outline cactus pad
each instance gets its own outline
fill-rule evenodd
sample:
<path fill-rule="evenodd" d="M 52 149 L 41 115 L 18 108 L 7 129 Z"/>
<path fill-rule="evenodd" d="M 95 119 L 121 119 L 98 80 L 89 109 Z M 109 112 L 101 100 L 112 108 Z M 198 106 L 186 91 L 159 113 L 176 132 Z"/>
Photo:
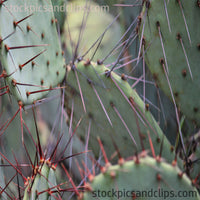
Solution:
<path fill-rule="evenodd" d="M 47 94 L 50 88 L 55 87 L 62 82 L 65 74 L 64 61 L 57 34 L 56 27 L 56 23 L 51 7 L 51 1 L 47 0 L 29 0 L 21 1 L 23 0 L 16 1 L 11 0 L 0 3 L 0 56 L 2 67 L 3 65 L 5 82 L 9 87 L 9 91 L 16 97 L 17 101 L 21 101 L 24 105 L 33 103 L 36 100 L 40 99 Z"/>
<path fill-rule="evenodd" d="M 97 157 L 99 150 L 96 138 L 100 137 L 109 156 L 115 151 L 111 144 L 115 141 L 120 148 L 120 152 L 123 152 L 123 156 L 132 155 L 136 151 L 143 149 L 150 149 L 148 132 L 153 142 L 156 150 L 156 154 L 159 154 L 161 146 L 161 142 L 164 136 L 158 125 L 148 110 L 148 105 L 145 111 L 143 102 L 137 94 L 135 90 L 133 90 L 125 79 L 125 76 L 120 77 L 112 71 L 109 77 L 107 73 L 110 70 L 104 66 L 91 62 L 80 61 L 74 66 L 69 66 L 67 79 L 66 100 L 65 105 L 66 105 L 69 116 L 72 116 L 73 128 L 77 126 L 76 131 L 83 141 L 87 141 L 88 135 L 89 133 L 89 146 L 94 152 Z M 170 150 L 171 145 L 165 137 L 164 139 L 163 152 L 166 158 L 172 161 L 175 155 Z M 79 125 L 78 122 L 82 119 Z"/>
<path fill-rule="evenodd" d="M 150 0 L 152 1 L 146 1 L 141 18 L 142 16 L 142 23 L 140 29 L 140 36 L 144 38 L 143 44 L 145 45 L 146 50 L 144 55 L 146 62 L 159 86 L 165 93 L 173 99 L 174 98 L 176 103 L 180 109 L 182 113 L 195 122 L 200 126 L 200 100 L 199 102 L 200 84 L 199 68 L 200 58 L 200 41 L 199 37 L 200 33 L 200 25 L 196 20 L 200 18 L 200 10 L 199 1 L 176 0 L 168 1 Z"/>
<path fill-rule="evenodd" d="M 184 174 L 180 170 L 177 166 L 173 166 L 169 164 L 162 161 L 158 162 L 154 159 L 148 156 L 146 156 L 139 158 L 134 158 L 134 161 L 128 161 L 120 165 L 109 166 L 104 173 L 102 173 L 94 177 L 92 181 L 87 186 L 88 191 L 83 194 L 83 199 L 87 199 L 87 200 L 96 198 L 101 199 L 139 199 L 169 199 L 173 200 L 178 199 L 183 199 L 183 195 L 190 196 L 190 199 L 200 199 L 197 190 L 193 187 L 191 182 L 189 178 Z"/>

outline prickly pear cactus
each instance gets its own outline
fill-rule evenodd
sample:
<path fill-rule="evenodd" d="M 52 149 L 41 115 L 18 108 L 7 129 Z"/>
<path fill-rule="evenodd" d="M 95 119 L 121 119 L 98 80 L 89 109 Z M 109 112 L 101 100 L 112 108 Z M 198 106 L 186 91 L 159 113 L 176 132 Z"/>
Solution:
<path fill-rule="evenodd" d="M 67 17 L 65 22 L 65 26 L 64 41 L 66 44 L 68 53 L 71 57 L 74 53 L 77 43 L 79 51 L 78 54 L 79 56 L 85 54 L 91 46 L 96 42 L 96 44 L 95 44 L 85 57 L 91 59 L 95 51 L 96 51 L 95 55 L 92 60 L 103 59 L 117 43 L 120 39 L 122 34 L 121 33 L 121 28 L 119 24 L 109 12 L 109 7 L 105 5 L 100 5 L 91 1 L 83 1 L 78 0 L 70 2 L 67 6 L 68 10 Z M 106 58 L 106 63 L 111 63 L 115 61 L 116 57 L 115 55 L 111 55 L 107 60 Z M 110 26 L 104 35 L 102 35 L 109 25 Z M 97 42 L 96 41 L 101 35 L 103 36 Z M 98 46 L 98 52 L 96 50 Z"/>
<path fill-rule="evenodd" d="M 105 171 L 94 177 L 86 186 L 86 191 L 81 198 L 85 200 L 96 199 L 124 199 L 130 200 L 133 199 L 168 199 L 172 200 L 179 199 L 183 199 L 183 195 L 187 196 L 185 197 L 191 196 L 188 198 L 195 200 L 200 199 L 199 195 L 197 191 L 193 186 L 189 178 L 176 166 L 174 166 L 163 161 L 159 162 L 153 158 L 148 156 L 143 156 L 139 158 L 134 158 L 134 160 L 126 161 L 120 165 L 112 165 L 105 168 Z"/>
<path fill-rule="evenodd" d="M 200 25 L 196 20 L 200 18 L 200 6 L 198 0 L 191 1 L 183 0 L 164 1 L 154 0 L 146 1 L 141 17 L 142 17 L 142 22 L 140 28 L 140 37 L 143 37 L 143 43 L 145 47 L 145 51 L 144 55 L 146 62 L 159 86 L 169 96 L 174 100 L 184 115 L 191 119 L 199 125 L 200 125 L 200 103 L 199 99 L 200 87 L 199 65 L 200 61 L 200 42 L 199 38 L 200 32 Z"/>
<path fill-rule="evenodd" d="M 46 163 L 44 163 L 33 171 L 36 173 L 28 180 L 28 181 L 24 195 L 24 196 L 23 200 L 54 200 L 58 198 L 57 194 L 55 194 L 59 192 L 55 186 L 57 186 L 56 181 L 55 172 L 53 168 Z"/>
<path fill-rule="evenodd" d="M 62 82 L 65 74 L 64 61 L 57 34 L 56 27 L 56 23 L 51 7 L 51 1 L 47 0 L 30 0 L 20 1 L 9 0 L 9 1 L 0 1 L 0 57 L 3 70 L 2 76 L 5 78 L 5 81 L 9 88 L 8 90 L 16 97 L 17 101 L 21 101 L 24 105 L 33 103 L 34 101 L 42 98 L 48 91 Z"/>
<path fill-rule="evenodd" d="M 177 129 L 176 117 L 174 108 L 173 104 L 170 100 L 156 85 L 155 81 L 154 81 L 150 72 L 143 61 L 143 58 L 140 57 L 140 61 L 131 63 L 127 65 L 124 69 L 126 74 L 128 74 L 139 80 L 142 76 L 145 81 L 140 81 L 134 86 L 139 95 L 143 100 L 145 102 L 149 104 L 149 109 L 163 131 L 169 140 L 174 143 L 176 135 Z M 116 4 L 117 8 L 121 10 L 122 14 L 120 16 L 121 21 L 125 31 L 126 31 L 133 22 L 137 23 L 135 30 L 139 32 L 140 18 L 139 16 L 142 10 L 142 0 L 138 1 L 137 4 L 131 0 L 127 0 L 122 4 Z M 133 58 L 137 58 L 139 50 L 140 45 L 140 39 L 138 36 L 131 44 L 127 50 L 124 57 L 131 56 L 129 59 L 125 60 L 125 63 L 129 62 Z M 135 81 L 128 80 L 130 84 L 134 84 Z"/>
<path fill-rule="evenodd" d="M 89 140 L 89 149 L 93 150 L 95 155 L 98 156 L 99 150 L 96 138 L 100 137 L 109 156 L 115 151 L 111 144 L 115 141 L 123 156 L 132 155 L 135 151 L 139 151 L 145 149 L 150 149 L 150 137 L 154 145 L 157 156 L 163 147 L 163 153 L 165 157 L 171 161 L 174 159 L 174 155 L 171 150 L 171 146 L 151 114 L 148 110 L 148 105 L 144 111 L 144 106 L 143 102 L 135 91 L 130 86 L 126 80 L 125 76 L 120 77 L 113 72 L 110 73 L 108 68 L 102 65 L 87 61 L 81 61 L 72 66 L 68 66 L 68 70 L 66 96 L 66 101 L 65 103 L 69 116 L 72 116 L 73 127 L 82 140 L 87 143 Z M 162 147 L 162 139 L 164 139 L 164 143 Z"/>

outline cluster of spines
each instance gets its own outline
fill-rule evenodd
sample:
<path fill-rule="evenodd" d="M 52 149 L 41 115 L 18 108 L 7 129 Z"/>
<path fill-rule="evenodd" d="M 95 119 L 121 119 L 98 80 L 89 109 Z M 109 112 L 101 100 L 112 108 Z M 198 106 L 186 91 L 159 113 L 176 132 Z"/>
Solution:
<path fill-rule="evenodd" d="M 3 186 L 0 179 L 0 191 L 1 195 L 9 198 L 14 199 L 13 195 L 8 192 L 12 186 L 13 182 L 19 191 L 14 195 L 18 195 L 19 199 L 30 200 L 28 199 L 34 200 L 41 199 L 39 198 L 46 199 L 62 199 L 63 194 L 67 192 L 74 193 L 79 196 L 79 189 L 74 183 L 69 174 L 63 161 L 71 157 L 76 156 L 74 155 L 68 156 L 66 157 L 63 155 L 67 148 L 68 144 L 64 147 L 62 152 L 57 156 L 56 156 L 61 138 L 57 140 L 56 144 L 55 144 L 54 148 L 49 156 L 47 156 L 48 148 L 43 150 L 40 138 L 36 121 L 35 111 L 33 110 L 34 121 L 37 135 L 37 142 L 32 138 L 36 151 L 35 160 L 33 161 L 29 153 L 29 149 L 24 141 L 22 141 L 24 149 L 28 159 L 28 164 L 22 164 L 17 160 L 14 153 L 14 157 L 17 164 L 13 164 L 8 158 L 8 157 L 1 152 L 0 153 L 1 158 L 5 161 L 0 165 L 1 171 L 5 172 L 7 167 L 11 167 L 16 172 L 14 176 L 9 179 L 11 180 L 6 180 L 6 184 Z M 66 176 L 64 179 L 66 182 L 60 183 L 57 184 L 56 178 L 57 170 L 58 172 L 57 165 L 60 171 L 60 166 L 62 167 L 63 171 Z M 15 178 L 19 176 L 23 181 L 25 186 L 21 186 L 19 182 L 15 183 L 13 181 L 14 177 Z M 29 167 L 31 170 L 31 175 L 27 177 L 23 174 L 25 173 L 23 169 L 25 167 Z M 71 187 L 66 183 L 69 180 Z M 3 173 L 2 176 L 6 175 L 6 173 Z M 78 155 L 83 152 L 75 154 Z"/>

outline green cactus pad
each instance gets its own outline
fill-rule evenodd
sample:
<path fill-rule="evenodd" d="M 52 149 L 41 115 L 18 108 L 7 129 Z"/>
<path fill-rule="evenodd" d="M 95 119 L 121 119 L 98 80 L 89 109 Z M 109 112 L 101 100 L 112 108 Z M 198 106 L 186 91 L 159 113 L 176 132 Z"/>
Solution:
<path fill-rule="evenodd" d="M 49 165 L 45 163 L 39 167 L 38 170 L 37 174 L 30 179 L 25 191 L 23 200 L 54 200 L 59 197 L 55 193 L 53 197 L 51 194 L 52 191 L 56 191 L 56 187 L 54 186 L 58 185 L 56 183 L 55 170 L 48 166 Z"/>
<path fill-rule="evenodd" d="M 5 80 L 11 93 L 16 97 L 17 101 L 21 101 L 24 105 L 33 103 L 36 100 L 40 99 L 48 93 L 48 89 L 56 86 L 62 82 L 65 74 L 64 61 L 57 34 L 56 27 L 56 22 L 53 15 L 51 1 L 47 0 L 24 0 L 26 1 L 18 0 L 19 1 L 10 0 L 4 2 L 0 7 L 0 39 L 1 37 L 0 46 L 0 57 L 3 68 L 6 72 Z M 42 91 L 36 93 L 34 91 Z"/>
<path fill-rule="evenodd" d="M 140 37 L 142 34 L 144 28 L 144 34 L 143 34 L 146 50 L 144 55 L 146 62 L 159 86 L 165 93 L 173 99 L 174 96 L 176 102 L 182 113 L 195 122 L 200 126 L 200 103 L 199 99 L 200 87 L 199 65 L 200 61 L 200 25 L 196 20 L 200 18 L 200 9 L 198 1 L 177 0 L 169 1 L 152 0 L 146 2 L 141 16 L 142 18 L 142 23 L 140 29 Z M 172 91 L 171 93 L 169 86 L 169 81 Z M 169 80 L 167 82 L 166 74 Z"/>
<path fill-rule="evenodd" d="M 79 0 L 68 3 L 67 8 L 68 8 L 67 17 L 65 24 L 64 42 L 66 43 L 68 53 L 72 56 L 78 42 L 80 31 L 81 33 L 81 41 L 78 50 L 79 50 L 78 55 L 81 56 L 88 51 L 88 50 L 96 41 L 102 34 L 108 26 L 112 23 L 112 24 L 106 32 L 102 40 L 101 39 L 96 43 L 91 50 L 85 57 L 91 59 L 94 53 L 97 46 L 98 50 L 92 60 L 103 59 L 117 43 L 120 39 L 122 35 L 121 32 L 121 28 L 118 22 L 114 21 L 114 17 L 109 13 L 109 6 L 105 4 L 100 6 L 92 1 Z M 110 64 L 116 60 L 116 55 L 108 57 L 105 62 Z M 99 41 L 102 41 L 99 47 L 98 46 Z M 88 13 L 86 11 L 88 7 Z M 71 41 L 68 39 L 71 38 Z M 82 20 L 85 19 L 85 21 Z"/>
<path fill-rule="evenodd" d="M 123 156 L 130 156 L 134 154 L 136 150 L 139 151 L 142 149 L 141 142 L 142 141 L 144 145 L 144 149 L 150 150 L 148 135 L 149 132 L 157 155 L 159 154 L 161 146 L 161 142 L 164 135 L 148 109 L 147 107 L 145 111 L 143 102 L 138 95 L 135 90 L 133 90 L 125 79 L 125 76 L 119 77 L 116 73 L 112 72 L 110 77 L 107 77 L 106 73 L 109 69 L 102 65 L 91 62 L 90 63 L 82 61 L 76 64 L 73 68 L 69 67 L 67 79 L 66 100 L 65 105 L 66 105 L 69 116 L 73 116 L 73 128 L 77 127 L 76 132 L 84 142 L 85 141 L 89 132 L 89 149 L 93 150 L 95 155 L 98 156 L 99 150 L 96 138 L 100 137 L 109 156 L 115 152 L 112 141 L 114 140 L 119 148 Z M 171 146 L 167 139 L 164 137 L 163 152 L 163 156 L 171 161 L 174 159 L 174 153 L 171 152 Z M 83 121 L 77 126 L 80 119 Z"/>
<path fill-rule="evenodd" d="M 148 156 L 137 159 L 135 157 L 134 161 L 128 161 L 121 165 L 117 165 L 109 166 L 106 170 L 106 172 L 100 174 L 94 177 L 94 179 L 89 183 L 87 188 L 88 190 L 83 195 L 82 199 L 86 200 L 95 199 L 111 200 L 114 199 L 144 199 L 171 199 L 169 200 L 182 199 L 184 194 L 184 198 L 193 199 L 200 199 L 198 192 L 193 186 L 189 178 L 184 174 L 180 170 L 177 166 L 173 166 L 163 161 L 159 162 Z"/>

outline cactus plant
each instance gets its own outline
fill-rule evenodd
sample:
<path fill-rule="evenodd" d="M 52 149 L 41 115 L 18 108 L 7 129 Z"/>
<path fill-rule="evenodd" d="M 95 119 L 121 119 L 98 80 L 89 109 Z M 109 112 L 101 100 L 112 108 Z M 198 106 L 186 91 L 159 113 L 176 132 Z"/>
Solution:
<path fill-rule="evenodd" d="M 149 109 L 163 131 L 169 140 L 173 143 L 175 142 L 176 133 L 178 128 L 177 129 L 176 117 L 174 109 L 173 104 L 170 100 L 157 86 L 149 70 L 146 66 L 144 60 L 143 62 L 144 58 L 139 57 L 139 62 L 135 61 L 131 63 L 131 58 L 138 58 L 138 52 L 140 45 L 140 38 L 136 37 L 125 53 L 124 57 L 130 56 L 123 62 L 125 63 L 129 62 L 129 64 L 125 66 L 124 72 L 130 76 L 134 77 L 134 81 L 130 79 L 128 80 L 131 85 L 139 80 L 137 84 L 135 84 L 135 88 L 139 95 L 143 100 L 145 102 L 149 104 Z M 124 28 L 125 31 L 132 23 L 135 22 L 135 28 L 136 34 L 139 30 L 140 20 L 140 14 L 142 10 L 142 1 L 134 2 L 130 0 L 128 1 L 124 1 L 123 4 L 116 4 L 117 7 L 122 11 L 122 15 L 120 15 L 121 20 L 121 24 Z"/>
<path fill-rule="evenodd" d="M 54 12 L 55 19 L 57 19 L 60 27 L 59 27 L 62 32 L 63 30 L 63 29 L 65 18 L 66 12 L 67 0 L 51 0 Z"/>
<path fill-rule="evenodd" d="M 129 46 L 136 54 L 131 54 L 132 58 L 137 61 L 137 69 L 141 67 L 139 60 L 143 60 L 142 67 L 145 67 L 144 59 L 150 67 L 154 64 L 153 55 L 160 68 L 164 68 L 163 78 L 158 74 L 158 84 L 162 86 L 160 79 L 166 78 L 168 86 L 171 90 L 169 97 L 173 93 L 175 85 L 180 91 L 179 84 L 173 83 L 173 75 L 170 68 L 172 58 L 170 52 L 174 52 L 174 42 L 178 48 L 177 53 L 182 61 L 173 62 L 179 67 L 180 62 L 184 64 L 182 74 L 187 82 L 186 94 L 190 88 L 198 86 L 197 69 L 193 64 L 198 64 L 198 54 L 195 45 L 199 48 L 198 41 L 191 30 L 194 29 L 194 16 L 199 17 L 199 0 L 194 4 L 185 0 L 169 1 L 150 0 L 130 2 L 135 6 L 143 2 L 145 6 L 139 18 L 138 24 L 134 21 L 137 27 L 129 26 L 130 21 L 126 24 L 129 31 L 137 36 L 138 30 L 140 35 L 138 47 L 134 44 L 130 47 L 132 38 L 125 38 L 122 42 L 120 28 L 116 22 L 116 30 L 109 28 L 105 34 L 101 28 L 91 33 L 82 26 L 78 31 L 87 35 L 81 38 L 86 41 L 86 49 L 82 50 L 82 44 L 79 40 L 71 54 L 72 59 L 66 59 L 67 67 L 63 58 L 58 34 L 62 34 L 62 25 L 64 20 L 69 20 L 65 24 L 69 23 L 71 13 L 64 19 L 64 13 L 53 12 L 52 6 L 64 5 L 65 1 L 36 0 L 0 1 L 0 63 L 1 73 L 0 77 L 1 85 L 0 102 L 1 106 L 0 117 L 0 155 L 4 162 L 0 167 L 0 194 L 2 199 L 29 199 L 33 200 L 42 199 L 74 199 L 74 194 L 83 199 L 102 198 L 96 196 L 96 191 L 110 190 L 115 189 L 118 194 L 122 189 L 129 190 L 149 190 L 149 183 L 154 191 L 161 189 L 165 191 L 164 195 L 171 195 L 184 190 L 187 195 L 194 194 L 190 199 L 200 199 L 197 190 L 199 186 L 199 175 L 198 164 L 191 167 L 189 161 L 194 162 L 193 155 L 198 156 L 199 151 L 185 152 L 183 142 L 180 146 L 183 150 L 184 156 L 178 153 L 179 144 L 172 147 L 151 113 L 145 98 L 140 98 L 128 79 L 139 79 L 131 74 L 122 74 L 114 67 L 126 60 L 122 67 L 127 64 L 126 56 L 121 59 L 124 52 L 120 52 L 115 58 L 110 51 L 115 44 L 121 45 L 125 52 Z M 178 94 L 182 99 L 176 98 L 176 102 L 183 113 L 198 123 L 198 103 L 194 91 L 189 91 L 195 98 L 189 101 L 187 95 Z M 84 54 L 95 42 L 90 35 L 105 35 L 111 35 L 108 42 L 100 39 L 99 47 L 105 46 L 112 60 L 105 63 L 100 58 L 108 56 L 101 52 L 101 48 L 91 49 L 97 56 L 89 55 L 89 61 Z M 91 167 L 93 171 L 98 171 L 95 165 L 101 169 L 101 174 L 94 176 L 88 176 L 90 183 L 84 185 L 83 189 L 88 190 L 81 195 L 79 191 L 88 178 L 82 174 L 88 174 Z M 105 151 L 111 159 L 118 153 L 120 160 L 116 166 L 116 158 L 112 161 L 113 165 L 109 163 L 107 158 L 101 162 L 101 152 L 105 157 Z M 72 41 L 76 43 L 77 39 L 72 38 L 61 35 L 67 45 L 67 52 Z M 183 99 L 188 101 L 192 106 L 197 106 L 185 112 L 182 105 Z M 106 12 L 103 24 L 105 28 L 114 18 Z M 93 21 L 96 16 L 90 13 L 91 18 L 80 20 L 84 25 Z M 110 6 L 114 3 L 119 4 L 124 2 L 98 0 L 99 6 L 106 2 Z M 99 135 L 105 147 L 104 152 L 98 145 L 96 139 Z M 53 96 L 47 94 L 49 90 L 58 89 Z M 87 0 L 79 4 L 86 4 L 98 5 Z M 84 171 L 78 161 L 83 160 Z M 175 27 L 176 20 L 183 20 Z M 170 39 L 177 34 L 178 40 Z M 83 154 L 80 159 L 72 157 Z M 81 173 L 77 175 L 76 165 Z M 138 197 L 132 192 L 132 199 Z M 94 161 L 93 154 L 100 162 Z M 18 106 L 13 100 L 13 96 L 17 100 Z M 177 10 L 177 19 L 173 16 Z M 61 22 L 59 26 L 55 17 Z M 74 17 L 70 23 L 75 24 Z M 22 142 L 19 133 L 21 128 Z M 79 1 L 69 1 L 73 4 Z M 28 140 L 25 132 L 29 133 Z M 69 32 L 73 32 L 72 25 Z M 176 108 L 177 119 L 179 113 Z M 12 111 L 19 107 L 17 112 Z M 172 134 L 176 135 L 174 128 Z M 180 30 L 180 34 L 174 33 Z M 120 36 L 116 37 L 120 31 Z M 111 68 L 106 64 L 111 64 Z M 52 102 L 56 98 L 56 103 Z M 123 158 L 128 158 L 125 162 Z M 186 166 L 182 166 L 184 161 Z M 194 109 L 196 114 L 192 113 Z M 184 9 L 188 6 L 188 10 Z M 191 48 L 191 52 L 187 49 Z M 16 115 L 20 112 L 20 116 Z"/>
<path fill-rule="evenodd" d="M 30 104 L 37 100 L 42 98 L 51 89 L 61 83 L 64 77 L 65 73 L 64 61 L 58 38 L 56 28 L 55 19 L 53 13 L 48 10 L 51 5 L 51 1 L 33 1 L 29 0 L 23 1 L 8 1 L 1 3 L 0 10 L 0 34 L 1 52 L 0 57 L 3 68 L 3 76 L 10 92 L 16 97 L 17 101 L 20 101 L 23 105 Z"/>
<path fill-rule="evenodd" d="M 199 70 L 198 66 L 200 61 L 199 52 L 199 40 L 200 28 L 199 23 L 196 23 L 196 19 L 200 17 L 199 6 L 199 1 L 193 1 L 191 2 L 186 0 L 168 1 L 162 1 L 153 0 L 149 1 L 146 1 L 143 11 L 141 15 L 142 19 L 140 30 L 140 37 L 143 38 L 145 45 L 145 50 L 144 55 L 146 62 L 159 86 L 177 105 L 181 112 L 198 125 L 200 124 L 200 116 L 199 112 L 200 108 L 199 99 Z"/>
<path fill-rule="evenodd" d="M 125 76 L 120 77 L 112 71 L 110 75 L 109 69 L 102 64 L 86 61 L 81 61 L 72 66 L 68 66 L 66 97 L 66 104 L 69 115 L 73 115 L 73 126 L 75 127 L 80 119 L 82 118 L 81 124 L 77 127 L 76 131 L 83 141 L 87 141 L 86 133 L 90 134 L 88 140 L 91 148 L 97 157 L 99 151 L 96 141 L 96 137 L 100 136 L 104 144 L 104 146 L 109 156 L 115 151 L 110 145 L 113 139 L 123 151 L 122 155 L 132 155 L 134 151 L 139 151 L 143 149 L 150 149 L 148 133 L 150 133 L 150 136 L 153 142 L 159 144 L 163 140 L 164 135 L 148 110 L 148 106 L 144 112 L 144 106 L 142 101 L 135 91 L 133 90 L 125 79 Z M 164 140 L 164 150 L 165 157 L 171 161 L 174 159 L 174 155 L 171 150 L 171 145 L 165 137 Z M 160 151 L 161 145 L 155 145 L 157 155 Z"/>
<path fill-rule="evenodd" d="M 123 199 L 170 199 L 183 199 L 183 195 L 189 196 L 190 193 L 190 199 L 200 199 L 199 195 L 196 189 L 193 187 L 191 182 L 185 174 L 176 166 L 174 166 L 163 161 L 158 162 L 157 160 L 144 154 L 144 151 L 141 155 L 135 157 L 131 160 L 117 165 L 113 165 L 105 167 L 104 171 L 98 175 L 92 178 L 91 180 L 85 187 L 86 192 L 83 193 L 82 198 L 86 200 L 95 199 L 114 199 L 118 198 Z"/>
<path fill-rule="evenodd" d="M 56 182 L 56 180 L 54 172 L 55 169 L 54 169 L 50 166 L 47 165 L 47 163 L 42 163 L 41 166 L 36 169 L 37 170 L 35 176 L 31 177 L 26 188 L 23 199 L 26 200 L 49 199 L 55 200 L 57 195 L 54 197 L 51 196 L 51 190 L 56 190 L 55 186 L 57 185 Z"/>

